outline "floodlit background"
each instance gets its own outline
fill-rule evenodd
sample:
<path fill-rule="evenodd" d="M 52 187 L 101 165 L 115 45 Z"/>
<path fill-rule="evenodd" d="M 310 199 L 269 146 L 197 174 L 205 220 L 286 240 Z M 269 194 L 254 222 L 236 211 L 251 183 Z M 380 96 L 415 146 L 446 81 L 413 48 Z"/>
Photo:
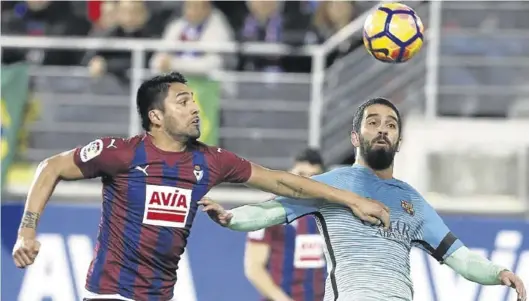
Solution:
<path fill-rule="evenodd" d="M 85 273 L 91 257 L 99 217 L 101 190 L 98 180 L 59 184 L 39 227 L 43 248 L 35 265 L 24 273 L 15 268 L 10 256 L 28 187 L 38 162 L 51 155 L 87 143 L 100 136 L 130 136 L 141 132 L 134 105 L 135 91 L 143 79 L 157 73 L 174 69 L 187 75 L 201 105 L 203 141 L 220 146 L 270 168 L 289 169 L 293 155 L 308 145 L 320 148 L 327 163 L 336 166 L 355 162 L 349 136 L 353 112 L 359 103 L 374 96 L 388 97 L 396 103 L 404 115 L 404 144 L 396 160 L 396 176 L 414 185 L 443 215 L 448 225 L 468 246 L 519 273 L 529 284 L 529 2 L 483 1 L 404 2 L 413 7 L 425 23 L 427 39 L 421 52 L 407 64 L 394 65 L 377 62 L 364 50 L 361 39 L 363 23 L 370 9 L 379 2 L 281 1 L 146 2 L 115 1 L 5 1 L 1 3 L 2 216 L 1 301 L 78 301 L 84 286 Z M 198 214 L 179 274 L 177 301 L 259 300 L 256 292 L 244 277 L 242 260 L 245 235 L 222 229 Z M 416 300 L 491 301 L 515 300 L 515 296 L 503 287 L 482 288 L 455 276 L 450 270 L 435 263 L 418 250 L 413 250 L 412 265 Z M 210 195 L 228 206 L 264 200 L 268 195 L 237 186 L 219 186 Z M 200 30 L 190 30 L 187 21 L 209 20 Z M 256 18 L 269 18 L 266 28 L 258 30 Z"/>

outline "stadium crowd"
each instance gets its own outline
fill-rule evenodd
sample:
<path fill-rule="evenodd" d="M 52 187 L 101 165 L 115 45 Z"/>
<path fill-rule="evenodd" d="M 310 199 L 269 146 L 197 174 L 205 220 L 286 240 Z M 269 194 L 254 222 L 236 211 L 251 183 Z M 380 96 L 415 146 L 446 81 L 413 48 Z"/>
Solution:
<path fill-rule="evenodd" d="M 304 45 L 321 43 L 372 5 L 368 3 L 340 1 L 174 1 L 167 2 L 148 1 L 29 1 L 7 2 L 2 5 L 2 34 L 37 36 L 81 36 L 115 38 L 151 38 L 175 41 L 220 42 L 242 42 L 251 41 L 289 44 L 293 47 Z M 310 72 L 310 59 L 292 56 L 276 57 L 251 56 L 240 54 L 228 56 L 211 53 L 185 52 L 172 53 L 159 52 L 147 54 L 146 67 L 156 72 L 172 70 L 176 65 L 181 72 L 201 74 L 207 71 L 221 69 L 281 72 Z M 131 63 L 131 54 L 127 52 L 105 51 L 53 51 L 8 49 L 2 55 L 2 63 L 11 63 L 24 60 L 43 65 L 87 65 L 92 76 L 99 77 L 106 73 L 125 77 Z M 329 64 L 338 57 L 342 56 L 361 44 L 360 37 L 348 41 L 329 56 Z"/>

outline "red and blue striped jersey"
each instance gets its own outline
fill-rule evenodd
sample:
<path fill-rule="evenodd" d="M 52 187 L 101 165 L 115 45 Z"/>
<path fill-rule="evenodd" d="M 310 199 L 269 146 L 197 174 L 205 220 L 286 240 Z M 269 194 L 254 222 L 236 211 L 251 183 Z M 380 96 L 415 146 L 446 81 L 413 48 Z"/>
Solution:
<path fill-rule="evenodd" d="M 181 255 L 184 251 L 189 233 L 198 207 L 197 202 L 214 186 L 222 182 L 242 183 L 247 181 L 251 174 L 251 166 L 249 162 L 228 151 L 220 148 L 207 146 L 198 142 L 190 144 L 184 152 L 169 152 L 161 150 L 154 146 L 150 135 L 144 134 L 129 139 L 113 138 L 101 138 L 75 150 L 75 162 L 86 178 L 101 177 L 103 185 L 102 217 L 100 222 L 94 258 L 87 274 L 86 289 L 93 293 L 105 295 L 117 294 L 123 297 L 140 301 L 169 300 L 173 297 L 173 288 L 177 280 L 176 270 Z"/>
<path fill-rule="evenodd" d="M 324 254 L 324 242 L 318 231 L 315 219 L 311 216 L 305 216 L 288 224 L 274 226 L 264 229 L 249 233 L 248 238 L 248 242 L 265 243 L 270 247 L 269 258 L 267 268 L 275 283 L 288 295 L 295 301 L 319 301 L 323 300 L 325 288 L 326 266 Z"/>

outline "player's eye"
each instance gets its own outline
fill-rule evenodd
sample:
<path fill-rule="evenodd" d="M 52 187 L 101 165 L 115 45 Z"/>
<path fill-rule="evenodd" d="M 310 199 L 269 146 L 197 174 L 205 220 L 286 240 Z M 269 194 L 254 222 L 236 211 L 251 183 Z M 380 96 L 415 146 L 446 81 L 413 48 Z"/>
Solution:
<path fill-rule="evenodd" d="M 391 128 L 394 129 L 396 129 L 396 125 L 391 123 L 392 124 L 387 125 Z"/>

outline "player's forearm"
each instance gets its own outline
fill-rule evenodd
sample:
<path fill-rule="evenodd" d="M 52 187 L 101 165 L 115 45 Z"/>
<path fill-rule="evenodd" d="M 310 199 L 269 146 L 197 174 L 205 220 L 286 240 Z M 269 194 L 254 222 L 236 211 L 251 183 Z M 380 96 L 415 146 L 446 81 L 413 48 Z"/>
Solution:
<path fill-rule="evenodd" d="M 53 167 L 49 160 L 42 161 L 37 168 L 34 179 L 28 193 L 23 216 L 19 230 L 20 232 L 35 231 L 41 214 L 55 187 L 59 180 L 59 175 Z"/>
<path fill-rule="evenodd" d="M 343 191 L 333 187 L 308 178 L 295 175 L 288 172 L 277 171 L 279 174 L 274 178 L 277 182 L 277 190 L 272 192 L 278 195 L 290 198 L 303 199 L 323 199 L 333 203 L 338 203 L 348 205 L 343 203 L 343 199 L 348 199 L 343 196 Z"/>
<path fill-rule="evenodd" d="M 290 298 L 273 280 L 269 273 L 264 267 L 258 266 L 246 266 L 245 269 L 245 273 L 247 278 L 260 293 L 264 297 L 271 300 L 278 301 L 289 300 Z"/>
<path fill-rule="evenodd" d="M 247 232 L 254 231 L 276 225 L 281 224 L 286 222 L 286 212 L 282 205 L 276 201 L 270 201 L 264 202 L 256 204 L 248 205 L 235 208 L 229 211 L 233 215 L 227 227 L 233 230 Z"/>
<path fill-rule="evenodd" d="M 493 263 L 485 258 L 463 246 L 457 250 L 445 260 L 445 264 L 446 264 L 459 274 L 468 280 L 474 282 L 484 285 L 497 285 L 501 284 L 499 276 L 500 272 L 507 270 L 507 269 Z"/>

